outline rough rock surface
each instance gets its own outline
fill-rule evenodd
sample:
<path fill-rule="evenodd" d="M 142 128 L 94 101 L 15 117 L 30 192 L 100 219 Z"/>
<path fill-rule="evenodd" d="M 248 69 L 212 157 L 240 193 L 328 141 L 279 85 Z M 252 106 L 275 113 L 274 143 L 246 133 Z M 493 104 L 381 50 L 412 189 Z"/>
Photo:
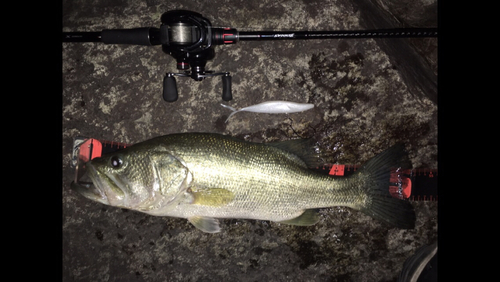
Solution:
<path fill-rule="evenodd" d="M 359 164 L 398 141 L 406 144 L 414 167 L 437 168 L 437 39 L 362 39 L 242 42 L 236 44 L 216 47 L 216 58 L 207 64 L 207 69 L 232 72 L 233 100 L 224 103 L 239 108 L 270 100 L 314 103 L 314 110 L 286 115 L 238 113 L 225 123 L 230 111 L 220 106 L 222 89 L 221 78 L 210 78 L 200 82 L 185 78 L 176 78 L 180 96 L 176 103 L 167 103 L 161 98 L 163 78 L 166 72 L 176 72 L 174 59 L 162 52 L 161 47 L 110 45 L 98 43 L 63 43 L 63 156 L 62 194 L 63 198 L 63 281 L 395 281 L 405 260 L 419 247 L 437 241 L 437 202 L 413 202 L 417 216 L 416 228 L 412 231 L 390 228 L 357 211 L 339 207 L 323 209 L 321 221 L 313 227 L 300 227 L 255 220 L 222 220 L 223 232 L 216 234 L 205 234 L 196 229 L 185 220 L 157 217 L 91 202 L 68 188 L 75 174 L 71 164 L 73 138 L 79 136 L 133 143 L 161 135 L 180 132 L 217 132 L 257 142 L 267 142 L 302 137 L 313 137 L 332 163 Z M 159 27 L 161 14 L 169 10 L 184 9 L 196 11 L 209 18 L 214 26 L 230 26 L 241 30 L 330 30 L 399 27 L 437 27 L 436 2 L 432 0 L 407 1 L 369 0 L 283 1 L 279 0 L 247 1 L 184 1 L 63 0 L 63 31 L 97 31 L 114 28 Z"/>

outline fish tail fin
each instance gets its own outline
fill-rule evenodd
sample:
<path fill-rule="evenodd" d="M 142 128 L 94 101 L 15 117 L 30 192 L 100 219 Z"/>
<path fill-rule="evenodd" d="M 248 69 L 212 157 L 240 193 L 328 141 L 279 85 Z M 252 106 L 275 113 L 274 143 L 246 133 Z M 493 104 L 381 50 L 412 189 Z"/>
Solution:
<path fill-rule="evenodd" d="M 228 117 L 225 122 L 227 122 L 231 116 L 238 112 L 238 110 L 233 107 L 227 105 L 221 104 L 221 106 L 224 106 L 222 107 L 227 108 L 231 110 L 232 111 L 233 111 Z"/>
<path fill-rule="evenodd" d="M 365 163 L 358 171 L 358 175 L 366 179 L 363 192 L 368 196 L 366 201 L 360 210 L 366 214 L 372 217 L 385 222 L 395 227 L 406 229 L 413 229 L 415 225 L 416 217 L 414 209 L 410 201 L 398 199 L 392 196 L 389 191 L 391 173 L 391 169 L 403 167 L 409 167 L 410 163 L 406 154 L 405 149 L 403 144 L 397 144 L 372 158 Z"/>

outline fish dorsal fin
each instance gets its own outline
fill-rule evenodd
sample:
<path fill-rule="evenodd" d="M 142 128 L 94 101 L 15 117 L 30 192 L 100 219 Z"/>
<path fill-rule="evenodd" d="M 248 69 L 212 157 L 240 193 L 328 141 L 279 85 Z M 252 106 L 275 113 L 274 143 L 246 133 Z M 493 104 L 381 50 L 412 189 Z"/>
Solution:
<path fill-rule="evenodd" d="M 296 139 L 284 141 L 268 143 L 265 144 L 286 151 L 295 155 L 303 162 L 306 168 L 311 168 L 319 166 L 320 160 L 319 155 L 316 151 L 314 147 L 316 142 L 311 138 L 307 138 L 305 139 Z"/>
<path fill-rule="evenodd" d="M 188 218 L 188 221 L 192 224 L 197 228 L 204 232 L 211 233 L 215 233 L 220 232 L 221 228 L 220 230 L 219 222 L 217 219 L 209 217 L 195 216 Z"/>
<path fill-rule="evenodd" d="M 293 225 L 300 226 L 308 226 L 316 224 L 320 219 L 317 209 L 309 209 L 304 211 L 301 215 L 295 218 L 288 220 L 278 222 L 280 223 Z"/>
<path fill-rule="evenodd" d="M 211 188 L 207 189 L 194 190 L 190 193 L 193 195 L 193 202 L 190 204 L 202 205 L 207 206 L 220 207 L 225 205 L 231 202 L 234 198 L 234 194 L 230 191 L 225 189 L 217 188 Z"/>

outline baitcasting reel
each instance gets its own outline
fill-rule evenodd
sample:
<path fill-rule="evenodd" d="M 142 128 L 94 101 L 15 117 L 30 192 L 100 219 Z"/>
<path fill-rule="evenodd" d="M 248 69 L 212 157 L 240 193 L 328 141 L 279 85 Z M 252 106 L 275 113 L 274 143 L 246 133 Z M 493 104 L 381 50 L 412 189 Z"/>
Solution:
<path fill-rule="evenodd" d="M 106 44 L 162 45 L 162 50 L 176 59 L 179 73 L 167 73 L 163 81 L 163 98 L 168 102 L 175 102 L 178 98 L 178 94 L 175 76 L 184 77 L 190 77 L 196 81 L 200 81 L 208 77 L 221 76 L 223 85 L 222 99 L 228 101 L 232 99 L 231 86 L 231 77 L 229 72 L 220 72 L 216 73 L 205 69 L 208 60 L 212 60 L 215 56 L 214 45 L 233 44 L 241 40 L 275 40 L 308 39 L 348 38 L 415 37 L 437 37 L 437 28 L 418 28 L 363 30 L 339 31 L 263 31 L 239 32 L 233 28 L 214 28 L 208 19 L 195 12 L 184 10 L 174 10 L 164 13 L 161 17 L 161 24 L 160 28 L 149 27 L 129 29 L 106 29 L 101 32 L 69 32 L 63 33 L 63 42 L 102 42 Z"/>
<path fill-rule="evenodd" d="M 231 86 L 231 75 L 227 72 L 213 73 L 215 72 L 205 70 L 206 63 L 215 57 L 214 45 L 236 43 L 237 30 L 233 29 L 212 28 L 210 21 L 199 14 L 191 11 L 174 10 L 164 13 L 161 18 L 162 24 L 160 28 L 160 37 L 163 51 L 172 56 L 177 60 L 177 69 L 184 72 L 178 73 L 167 73 L 164 79 L 164 87 L 163 96 L 166 101 L 171 102 L 176 101 L 178 97 L 175 76 L 186 77 L 190 77 L 196 81 L 200 81 L 208 77 L 218 76 L 222 76 L 223 90 L 222 99 L 228 101 L 232 99 Z"/>

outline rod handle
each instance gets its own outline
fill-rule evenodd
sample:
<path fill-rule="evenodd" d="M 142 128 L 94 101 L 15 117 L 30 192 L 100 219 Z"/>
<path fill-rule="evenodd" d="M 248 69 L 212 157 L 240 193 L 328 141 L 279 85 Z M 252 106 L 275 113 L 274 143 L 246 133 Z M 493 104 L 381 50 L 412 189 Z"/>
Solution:
<path fill-rule="evenodd" d="M 143 45 L 148 46 L 161 44 L 160 39 L 160 29 L 156 28 L 148 27 L 142 27 L 144 28 L 122 29 L 106 29 L 102 30 L 101 35 L 102 42 L 106 44 L 122 44 Z"/>

